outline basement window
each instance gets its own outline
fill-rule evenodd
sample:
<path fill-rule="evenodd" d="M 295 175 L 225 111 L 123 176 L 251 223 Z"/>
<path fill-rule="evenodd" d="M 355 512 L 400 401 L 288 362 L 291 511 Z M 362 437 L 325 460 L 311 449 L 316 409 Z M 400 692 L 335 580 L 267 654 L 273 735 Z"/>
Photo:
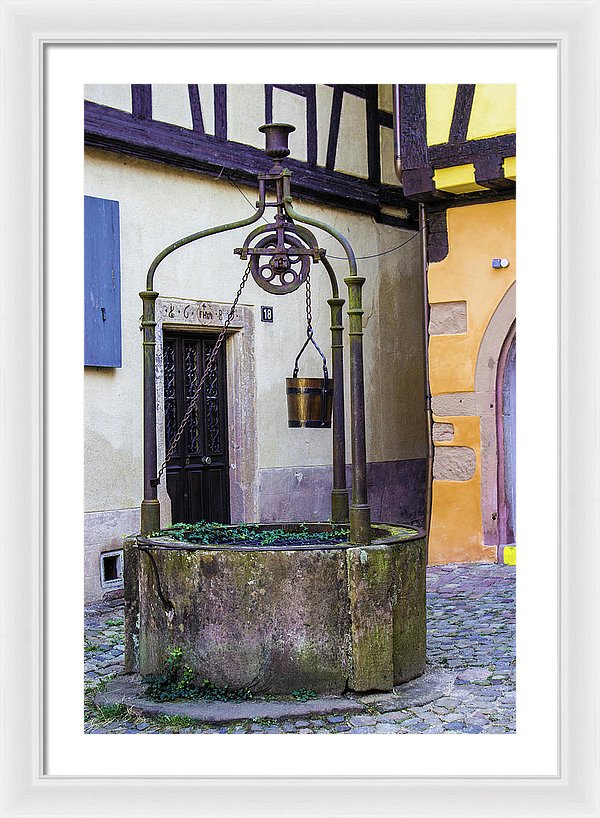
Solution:
<path fill-rule="evenodd" d="M 119 551 L 109 552 L 101 554 L 100 560 L 101 582 L 102 587 L 110 588 L 123 587 L 123 553 L 120 549 Z"/>

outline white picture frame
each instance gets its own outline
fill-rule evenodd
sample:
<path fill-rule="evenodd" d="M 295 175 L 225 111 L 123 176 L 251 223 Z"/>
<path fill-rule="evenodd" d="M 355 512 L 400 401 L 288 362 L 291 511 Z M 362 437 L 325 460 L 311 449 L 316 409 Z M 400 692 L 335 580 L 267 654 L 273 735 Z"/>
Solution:
<path fill-rule="evenodd" d="M 600 8 L 596 0 L 532 2 L 427 2 L 299 4 L 211 2 L 174 4 L 121 2 L 117 5 L 71 2 L 0 2 L 2 70 L 2 288 L 0 302 L 3 358 L 0 439 L 2 478 L 2 694 L 0 700 L 1 784 L 0 817 L 25 816 L 215 816 L 477 816 L 600 816 L 599 704 L 598 589 L 600 561 L 596 544 L 598 528 L 598 427 L 600 387 L 598 368 L 598 266 L 596 241 L 599 219 L 600 70 L 597 50 L 600 39 Z M 102 777 L 52 776 L 43 775 L 43 695 L 44 487 L 43 200 L 42 103 L 44 47 L 51 42 L 254 42 L 265 41 L 488 43 L 501 42 L 554 43 L 559 47 L 560 129 L 560 579 L 560 770 L 553 777 L 456 778 L 445 777 L 276 778 Z"/>

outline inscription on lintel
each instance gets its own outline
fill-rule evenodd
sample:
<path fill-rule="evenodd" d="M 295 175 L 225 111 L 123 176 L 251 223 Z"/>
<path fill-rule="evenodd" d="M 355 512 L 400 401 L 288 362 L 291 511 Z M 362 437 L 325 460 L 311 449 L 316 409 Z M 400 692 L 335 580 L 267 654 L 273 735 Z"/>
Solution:
<path fill-rule="evenodd" d="M 168 321 L 192 323 L 207 326 L 222 326 L 226 321 L 230 308 L 226 305 L 207 302 L 167 300 L 160 304 L 160 318 L 164 321 Z M 231 322 L 234 326 L 244 324 L 244 316 L 240 309 L 236 308 Z"/>

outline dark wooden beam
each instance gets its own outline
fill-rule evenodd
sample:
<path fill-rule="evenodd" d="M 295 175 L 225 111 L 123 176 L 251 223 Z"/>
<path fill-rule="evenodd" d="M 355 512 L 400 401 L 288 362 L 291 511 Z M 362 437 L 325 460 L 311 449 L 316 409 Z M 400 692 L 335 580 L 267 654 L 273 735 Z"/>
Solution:
<path fill-rule="evenodd" d="M 330 122 L 326 160 L 326 166 L 330 171 L 335 171 L 335 164 L 340 125 L 341 114 L 344 92 L 341 86 L 334 86 L 334 90 L 330 118 Z"/>
<path fill-rule="evenodd" d="M 368 176 L 370 183 L 378 185 L 381 181 L 381 163 L 380 140 L 380 132 L 378 112 L 378 89 L 377 85 L 366 85 L 366 128 L 368 167 Z"/>
<path fill-rule="evenodd" d="M 219 85 L 214 85 L 214 108 L 215 130 L 215 137 L 220 140 L 225 141 L 227 138 L 227 86 L 223 84 Z"/>
<path fill-rule="evenodd" d="M 449 250 L 448 239 L 446 210 L 445 208 L 436 212 L 426 208 L 427 218 L 427 244 L 429 261 L 434 262 L 442 261 L 447 255 Z"/>
<path fill-rule="evenodd" d="M 402 172 L 402 186 L 405 195 L 410 198 L 414 198 L 419 201 L 427 200 L 435 196 L 435 188 L 433 182 L 433 172 L 430 166 L 404 169 Z"/>
<path fill-rule="evenodd" d="M 318 147 L 317 134 L 317 112 L 316 85 L 308 86 L 310 90 L 307 94 L 306 99 L 306 116 L 307 138 L 307 160 L 309 164 L 317 165 L 317 151 Z"/>
<path fill-rule="evenodd" d="M 475 90 L 475 85 L 462 85 L 458 84 L 452 120 L 449 135 L 449 143 L 455 144 L 466 140 L 468 128 L 472 107 Z"/>
<path fill-rule="evenodd" d="M 93 103 L 85 102 L 85 145 L 169 165 L 215 177 L 223 176 L 224 168 L 228 177 L 239 183 L 255 185 L 257 174 L 269 172 L 272 162 L 262 151 L 250 146 L 220 140 L 215 136 L 156 121 L 139 119 L 126 112 Z M 400 208 L 408 208 L 412 216 L 416 206 L 407 200 L 400 188 L 393 186 L 377 186 L 358 178 L 288 158 L 285 163 L 293 173 L 293 189 L 296 196 L 309 200 L 339 206 L 352 211 L 374 215 L 378 215 L 382 204 Z"/>
<path fill-rule="evenodd" d="M 401 187 L 396 185 L 380 184 L 379 187 L 379 200 L 382 206 L 389 206 L 396 207 L 400 196 L 405 199 L 402 207 L 407 207 L 416 218 L 418 217 L 418 209 L 413 201 L 406 199 L 402 193 Z"/>
<path fill-rule="evenodd" d="M 131 87 L 132 105 L 132 112 L 134 116 L 144 119 L 152 119 L 152 85 L 133 84 Z"/>
<path fill-rule="evenodd" d="M 326 84 L 335 89 L 339 89 L 344 92 L 361 98 L 365 98 L 367 94 L 367 86 L 363 85 L 350 84 L 339 85 L 341 84 Z"/>
<path fill-rule="evenodd" d="M 477 191 L 456 195 L 449 201 L 434 200 L 429 202 L 427 206 L 428 211 L 434 212 L 443 209 L 465 206 L 469 206 L 475 204 L 483 204 L 514 199 L 516 195 L 516 186 L 513 182 L 513 187 L 502 191 L 488 190 Z"/>
<path fill-rule="evenodd" d="M 393 129 L 393 114 L 387 111 L 379 110 L 378 112 L 379 124 L 383 127 L 390 128 L 388 129 Z"/>
<path fill-rule="evenodd" d="M 200 99 L 199 88 L 197 84 L 188 84 L 188 89 L 192 119 L 193 129 L 200 133 L 205 133 Z"/>
<path fill-rule="evenodd" d="M 411 217 L 404 219 L 384 212 L 380 212 L 374 216 L 376 223 L 378 223 L 402 229 L 409 229 L 413 230 L 417 228 L 418 224 L 418 217 Z"/>
<path fill-rule="evenodd" d="M 515 183 L 511 180 L 505 179 L 503 167 L 503 157 L 494 153 L 488 153 L 476 159 L 474 164 L 475 170 L 475 181 L 479 184 L 494 190 L 507 190 L 514 189 Z"/>
<path fill-rule="evenodd" d="M 273 90 L 274 86 L 271 84 L 265 84 L 265 124 L 271 124 L 273 120 Z"/>
<path fill-rule="evenodd" d="M 411 169 L 423 168 L 429 165 L 429 155 L 426 132 L 426 101 L 424 84 L 401 85 L 401 110 L 400 114 L 401 148 L 401 164 L 403 171 Z"/>
<path fill-rule="evenodd" d="M 488 154 L 496 154 L 502 157 L 516 156 L 516 133 L 476 140 L 471 140 L 453 145 L 448 143 L 429 147 L 429 154 L 432 166 L 436 168 L 449 167 L 455 165 L 470 163 L 475 163 L 477 159 Z"/>

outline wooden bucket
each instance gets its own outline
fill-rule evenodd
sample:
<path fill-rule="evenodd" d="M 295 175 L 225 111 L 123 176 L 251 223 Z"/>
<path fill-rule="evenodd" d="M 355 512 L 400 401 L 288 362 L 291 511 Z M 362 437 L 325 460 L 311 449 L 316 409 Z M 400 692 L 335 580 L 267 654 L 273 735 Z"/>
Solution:
<path fill-rule="evenodd" d="M 295 428 L 331 428 L 331 423 L 334 387 L 332 380 L 327 378 L 303 378 L 293 377 L 286 379 L 286 388 L 288 415 L 288 426 Z"/>

